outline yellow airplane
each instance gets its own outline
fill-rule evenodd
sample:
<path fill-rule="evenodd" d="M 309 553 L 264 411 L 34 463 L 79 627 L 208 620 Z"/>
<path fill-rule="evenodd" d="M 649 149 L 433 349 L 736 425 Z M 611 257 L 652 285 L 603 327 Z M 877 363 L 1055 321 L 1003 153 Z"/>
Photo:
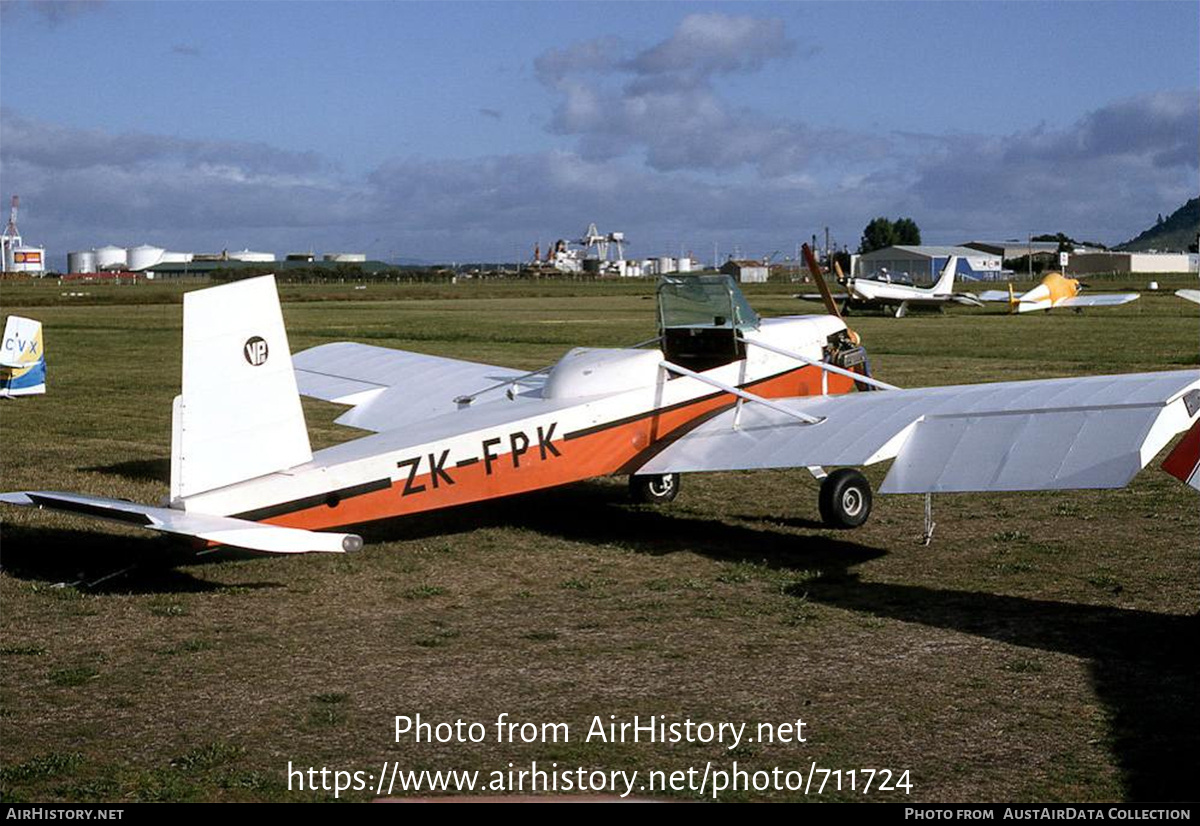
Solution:
<path fill-rule="evenodd" d="M 1077 279 L 1069 278 L 1058 272 L 1051 272 L 1045 276 L 1039 285 L 1017 296 L 1010 283 L 1007 292 L 999 290 L 984 291 L 978 295 L 979 300 L 987 302 L 1009 302 L 1010 312 L 1019 313 L 1065 307 L 1079 309 L 1090 306 L 1114 306 L 1127 303 L 1140 297 L 1138 293 L 1099 294 L 1086 296 L 1080 294 L 1082 287 Z"/>

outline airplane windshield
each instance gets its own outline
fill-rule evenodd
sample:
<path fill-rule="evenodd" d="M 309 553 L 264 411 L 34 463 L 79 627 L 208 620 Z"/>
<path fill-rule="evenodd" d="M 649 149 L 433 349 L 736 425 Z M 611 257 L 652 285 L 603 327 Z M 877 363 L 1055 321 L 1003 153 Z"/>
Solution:
<path fill-rule="evenodd" d="M 658 289 L 658 299 L 661 325 L 664 330 L 674 328 L 722 328 L 743 330 L 757 328 L 759 324 L 759 317 L 746 300 L 734 280 L 729 275 L 698 275 L 694 276 L 666 276 L 661 279 Z"/>

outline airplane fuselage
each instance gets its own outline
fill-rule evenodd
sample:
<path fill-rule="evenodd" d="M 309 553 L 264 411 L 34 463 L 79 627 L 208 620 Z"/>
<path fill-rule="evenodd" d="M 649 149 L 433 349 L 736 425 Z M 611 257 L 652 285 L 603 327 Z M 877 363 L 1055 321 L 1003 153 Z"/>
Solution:
<path fill-rule="evenodd" d="M 654 453 L 707 418 L 734 405 L 736 398 L 694 378 L 673 375 L 659 366 L 664 357 L 658 350 L 577 350 L 562 359 L 539 388 L 490 393 L 461 409 L 395 430 L 388 430 L 319 451 L 308 464 L 182 499 L 173 506 L 200 513 L 228 515 L 290 527 L 324 529 L 496 498 L 603 476 L 632 473 Z M 843 393 L 851 389 L 854 381 L 757 347 L 747 347 L 746 357 L 702 372 L 705 376 L 767 398 Z M 845 328 L 843 323 L 826 315 L 765 320 L 759 328 L 744 335 L 819 360 L 829 336 Z M 624 388 L 612 391 L 613 376 Z"/>

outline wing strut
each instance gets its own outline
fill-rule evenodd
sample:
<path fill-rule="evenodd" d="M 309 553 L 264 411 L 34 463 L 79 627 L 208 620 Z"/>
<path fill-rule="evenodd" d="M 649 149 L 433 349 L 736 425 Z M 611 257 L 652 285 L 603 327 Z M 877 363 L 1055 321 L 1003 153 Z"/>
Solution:
<path fill-rule="evenodd" d="M 824 417 L 815 417 L 787 407 L 760 396 L 723 383 L 665 360 L 659 363 L 660 367 L 670 372 L 698 380 L 745 400 L 756 402 L 793 418 L 798 419 L 806 424 L 817 424 L 824 421 Z"/>

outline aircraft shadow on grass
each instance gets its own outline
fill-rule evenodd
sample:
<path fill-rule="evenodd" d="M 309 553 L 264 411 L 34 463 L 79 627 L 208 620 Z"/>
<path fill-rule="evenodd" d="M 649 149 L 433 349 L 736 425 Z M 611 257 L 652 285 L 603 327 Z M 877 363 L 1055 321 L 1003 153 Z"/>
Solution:
<path fill-rule="evenodd" d="M 807 581 L 794 595 L 808 600 L 876 616 L 942 628 L 1043 651 L 1062 653 L 1090 660 L 1090 674 L 1097 696 L 1111 712 L 1112 748 L 1124 777 L 1127 798 L 1138 802 L 1194 799 L 1196 755 L 1200 752 L 1200 719 L 1195 710 L 1200 675 L 1194 653 L 1200 617 L 1162 614 L 1145 611 L 916 586 L 863 582 L 855 575 Z"/>
<path fill-rule="evenodd" d="M 226 586 L 222 583 L 204 579 L 174 566 L 223 561 L 245 555 L 228 551 L 198 557 L 190 544 L 170 537 L 126 536 L 79 530 L 4 524 L 3 529 L 3 550 L 0 554 L 0 569 L 16 578 L 53 584 L 64 583 L 95 593 L 196 593 L 214 591 Z M 282 582 L 239 583 L 237 587 L 252 589 L 284 587 Z"/>
<path fill-rule="evenodd" d="M 374 543 L 462 533 L 485 527 L 519 527 L 568 541 L 621 546 L 642 554 L 661 555 L 687 551 L 723 561 L 751 561 L 782 569 L 818 569 L 831 575 L 884 554 L 883 550 L 824 536 L 806 537 L 766 527 L 762 529 L 728 523 L 715 518 L 701 518 L 651 506 L 631 506 L 623 486 L 600 482 L 584 482 L 498 501 L 486 502 L 362 526 L 359 532 L 369 546 Z M 783 519 L 777 523 L 791 527 L 825 527 L 816 522 Z"/>

